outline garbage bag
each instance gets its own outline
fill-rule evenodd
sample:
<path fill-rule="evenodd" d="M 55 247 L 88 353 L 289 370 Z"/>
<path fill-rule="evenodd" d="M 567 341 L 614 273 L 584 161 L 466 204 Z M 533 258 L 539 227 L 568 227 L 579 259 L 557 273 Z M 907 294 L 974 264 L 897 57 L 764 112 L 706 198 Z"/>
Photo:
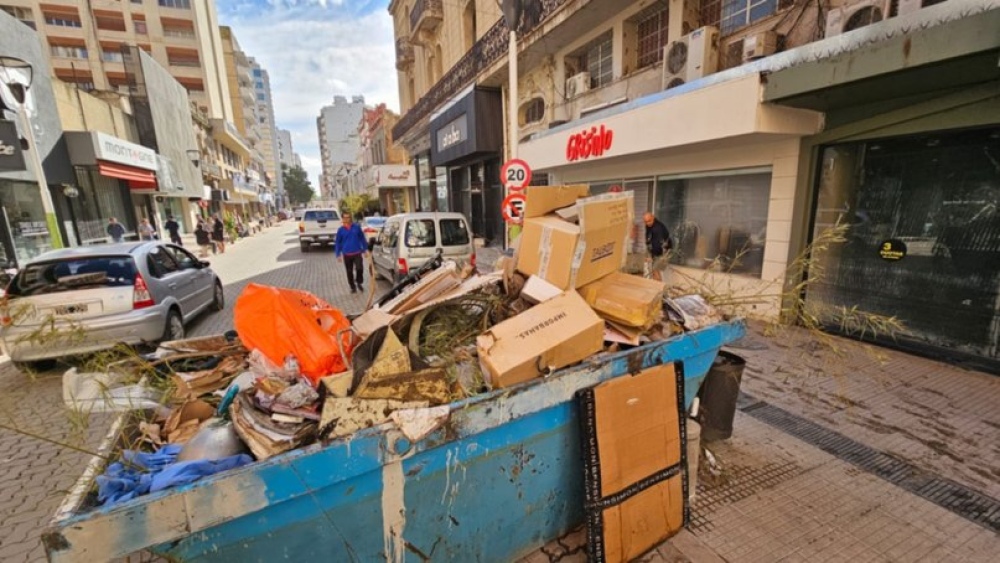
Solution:
<path fill-rule="evenodd" d="M 353 339 L 347 330 L 338 339 L 338 332 L 350 328 L 350 322 L 343 313 L 323 300 L 307 292 L 250 283 L 236 301 L 234 316 L 235 327 L 243 344 L 249 349 L 257 349 L 276 365 L 284 365 L 285 358 L 291 353 L 298 361 L 301 371 L 315 386 L 321 377 L 347 370 Z"/>

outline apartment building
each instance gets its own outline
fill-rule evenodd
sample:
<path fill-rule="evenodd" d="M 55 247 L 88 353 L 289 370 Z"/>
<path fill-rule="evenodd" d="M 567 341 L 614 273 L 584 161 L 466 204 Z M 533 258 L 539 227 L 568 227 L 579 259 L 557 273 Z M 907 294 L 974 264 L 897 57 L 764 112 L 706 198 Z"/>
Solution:
<path fill-rule="evenodd" d="M 416 210 L 416 176 L 414 167 L 409 163 L 405 150 L 392 140 L 392 129 L 400 117 L 383 103 L 373 108 L 366 108 L 359 126 L 359 134 L 364 187 L 365 191 L 379 201 L 379 208 L 389 215 Z"/>
<path fill-rule="evenodd" d="M 358 167 L 357 159 L 360 147 L 358 128 L 365 106 L 364 96 L 353 96 L 349 102 L 346 96 L 334 96 L 334 104 L 323 107 L 317 120 L 317 127 L 322 161 L 321 196 L 327 198 L 339 199 L 346 195 L 344 180 L 354 175 Z"/>
<path fill-rule="evenodd" d="M 517 114 L 511 117 L 497 98 L 507 95 L 507 25 L 488 1 L 393 0 L 388 8 L 394 19 L 402 116 L 393 133 L 416 160 L 419 206 L 469 210 L 478 235 L 491 235 L 488 220 L 497 189 L 494 163 L 514 153 L 528 162 L 541 182 L 590 184 L 592 192 L 628 190 L 635 194 L 635 216 L 649 210 L 668 225 L 675 245 L 671 284 L 697 282 L 744 296 L 761 296 L 751 314 L 773 317 L 801 296 L 783 296 L 786 274 L 800 252 L 836 223 L 849 223 L 848 243 L 812 253 L 826 276 L 805 290 L 806 308 L 849 334 L 851 321 L 837 311 L 856 310 L 897 317 L 909 328 L 889 343 L 1000 369 L 1000 343 L 997 276 L 1000 272 L 1000 240 L 995 236 L 1000 186 L 996 168 L 1000 147 L 1000 3 L 996 0 L 835 0 L 829 3 L 740 0 L 543 1 L 526 3 L 517 23 L 519 72 Z M 643 224 L 636 222 L 634 241 L 641 250 Z"/>
<path fill-rule="evenodd" d="M 291 131 L 284 129 L 276 128 L 277 146 L 277 154 L 279 162 L 279 170 L 281 165 L 291 168 L 297 165 L 293 145 Z"/>
<path fill-rule="evenodd" d="M 206 113 L 215 118 L 231 119 L 228 90 L 226 84 L 217 16 L 214 0 L 132 0 L 128 2 L 80 2 L 76 0 L 0 0 L 0 7 L 39 32 L 49 53 L 53 73 L 63 81 L 73 83 L 86 90 L 119 90 L 127 93 L 128 84 L 122 51 L 123 45 L 137 45 L 148 53 L 175 78 Z"/>
<path fill-rule="evenodd" d="M 275 197 L 279 202 L 284 196 L 283 177 L 281 173 L 278 149 L 277 127 L 275 121 L 274 108 L 269 73 L 251 56 L 249 60 L 253 81 L 255 99 L 257 106 L 258 125 L 261 135 L 260 151 L 264 158 L 264 169 Z"/>

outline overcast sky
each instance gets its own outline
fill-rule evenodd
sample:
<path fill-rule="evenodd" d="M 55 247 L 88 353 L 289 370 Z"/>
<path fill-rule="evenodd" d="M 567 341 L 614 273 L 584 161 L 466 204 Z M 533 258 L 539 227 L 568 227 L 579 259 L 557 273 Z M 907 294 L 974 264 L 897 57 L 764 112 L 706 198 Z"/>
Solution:
<path fill-rule="evenodd" d="M 315 120 L 322 106 L 331 104 L 335 95 L 364 95 L 367 104 L 374 105 L 384 102 L 395 111 L 399 109 L 392 22 L 387 10 L 389 0 L 216 0 L 220 23 L 232 27 L 243 50 L 260 62 L 269 73 L 274 102 L 277 126 L 292 131 L 294 151 L 300 154 L 313 186 L 317 186 L 321 168 Z"/>

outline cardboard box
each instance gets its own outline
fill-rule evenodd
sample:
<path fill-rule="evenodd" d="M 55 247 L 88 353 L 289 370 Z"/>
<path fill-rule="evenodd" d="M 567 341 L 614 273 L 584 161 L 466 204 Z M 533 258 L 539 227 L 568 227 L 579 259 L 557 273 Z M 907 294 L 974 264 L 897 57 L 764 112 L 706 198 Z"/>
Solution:
<path fill-rule="evenodd" d="M 680 429 L 684 411 L 679 374 L 672 363 L 648 369 L 636 375 L 615 378 L 581 392 L 579 398 L 582 429 L 581 435 L 584 465 L 585 497 L 587 504 L 588 552 L 590 561 L 631 561 L 679 531 L 685 524 L 687 502 L 684 486 L 686 436 Z"/>
<path fill-rule="evenodd" d="M 647 328 L 659 320 L 662 311 L 663 293 L 665 286 L 663 282 L 619 272 L 615 272 L 579 289 L 579 293 L 598 314 L 607 320 L 632 327 Z"/>
<path fill-rule="evenodd" d="M 527 280 L 520 292 L 520 297 L 532 304 L 539 304 L 562 294 L 562 290 L 554 285 L 537 276 L 530 276 Z"/>
<path fill-rule="evenodd" d="M 565 185 L 563 186 L 530 186 L 525 189 L 526 204 L 522 215 L 526 219 L 545 216 L 559 209 L 574 205 L 579 199 L 588 197 L 590 193 L 588 185 Z"/>
<path fill-rule="evenodd" d="M 575 291 L 570 291 L 527 310 L 496 325 L 477 338 L 477 349 L 483 372 L 494 388 L 508 387 L 543 375 L 544 371 L 560 369 L 578 362 L 603 349 L 604 323 Z"/>
<path fill-rule="evenodd" d="M 578 200 L 578 224 L 571 223 L 553 215 L 525 218 L 517 269 L 525 274 L 537 275 L 562 289 L 577 288 L 621 269 L 625 264 L 633 213 L 631 192 L 619 194 L 611 194 Z"/>

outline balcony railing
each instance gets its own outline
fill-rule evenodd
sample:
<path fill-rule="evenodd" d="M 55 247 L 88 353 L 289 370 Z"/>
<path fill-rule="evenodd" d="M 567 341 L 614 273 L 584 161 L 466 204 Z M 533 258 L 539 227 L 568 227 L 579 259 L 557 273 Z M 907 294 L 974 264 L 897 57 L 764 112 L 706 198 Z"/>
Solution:
<path fill-rule="evenodd" d="M 411 34 L 415 35 L 425 30 L 431 32 L 435 31 L 443 19 L 443 11 L 442 0 L 417 0 L 413 8 L 410 13 L 410 24 Z"/>
<path fill-rule="evenodd" d="M 393 139 L 401 139 L 418 123 L 443 103 L 473 82 L 480 73 L 491 66 L 507 53 L 509 29 L 502 17 L 473 46 L 429 91 L 414 104 L 392 129 Z M 570 0 L 540 0 L 527 4 L 518 25 L 517 31 L 521 35 L 531 32 Z M 411 14 L 411 24 L 415 15 L 425 1 L 420 0 Z"/>
<path fill-rule="evenodd" d="M 396 69 L 402 71 L 409 67 L 415 60 L 414 48 L 409 38 L 403 37 L 396 38 Z"/>

